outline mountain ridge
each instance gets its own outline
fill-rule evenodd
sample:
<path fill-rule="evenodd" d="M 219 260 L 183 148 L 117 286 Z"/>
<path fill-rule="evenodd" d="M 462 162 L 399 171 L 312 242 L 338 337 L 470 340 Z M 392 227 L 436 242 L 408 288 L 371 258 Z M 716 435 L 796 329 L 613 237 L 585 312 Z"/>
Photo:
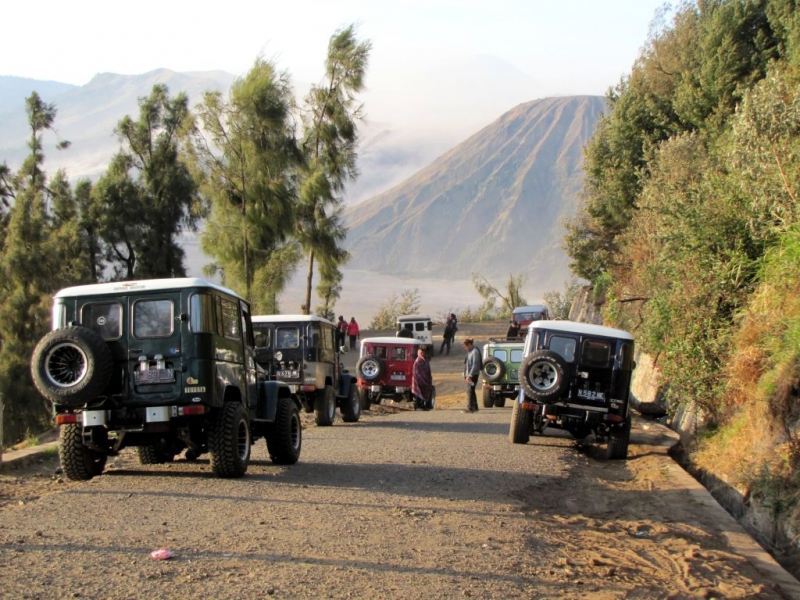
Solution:
<path fill-rule="evenodd" d="M 582 149 L 607 106 L 603 97 L 598 96 L 549 97 L 518 105 L 397 186 L 347 210 L 344 217 L 349 230 L 346 246 L 351 254 L 350 268 L 416 276 L 469 278 L 472 272 L 529 272 L 529 277 L 540 282 L 543 290 L 559 287 L 568 276 L 567 258 L 560 246 L 563 233 L 562 219 L 573 213 L 582 185 Z"/>

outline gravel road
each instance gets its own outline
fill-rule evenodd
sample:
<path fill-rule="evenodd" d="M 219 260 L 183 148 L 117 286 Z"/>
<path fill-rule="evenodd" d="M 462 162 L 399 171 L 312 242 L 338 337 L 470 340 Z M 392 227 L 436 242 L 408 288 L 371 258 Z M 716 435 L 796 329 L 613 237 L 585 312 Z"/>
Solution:
<path fill-rule="evenodd" d="M 609 462 L 593 456 L 592 448 L 579 450 L 572 439 L 556 431 L 520 446 L 508 443 L 509 408 L 484 409 L 474 415 L 460 412 L 463 392 L 457 378 L 463 356 L 455 352 L 452 357 L 436 358 L 433 365 L 439 400 L 436 410 L 423 412 L 396 405 L 374 407 L 358 423 L 316 428 L 308 419 L 300 462 L 287 468 L 270 463 L 263 440 L 258 443 L 246 477 L 239 480 L 214 479 L 206 459 L 191 463 L 181 459 L 167 465 L 139 466 L 132 449 L 111 460 L 105 474 L 85 483 L 38 475 L 56 466 L 54 457 L 26 473 L 4 473 L 0 481 L 0 498 L 19 498 L 0 505 L 0 595 L 4 598 L 428 598 L 786 598 L 791 596 L 734 547 L 729 528 L 690 495 L 665 454 L 642 444 L 642 422 L 636 423 L 630 460 Z M 170 560 L 153 560 L 151 551 L 170 549 Z"/>

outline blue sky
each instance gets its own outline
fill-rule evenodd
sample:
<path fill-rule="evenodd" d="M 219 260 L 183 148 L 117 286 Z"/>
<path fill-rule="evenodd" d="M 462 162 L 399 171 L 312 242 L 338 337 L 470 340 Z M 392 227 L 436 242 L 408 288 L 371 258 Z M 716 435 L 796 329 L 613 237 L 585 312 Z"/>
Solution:
<path fill-rule="evenodd" d="M 412 72 L 416 66 L 471 55 L 487 55 L 501 59 L 533 80 L 546 95 L 601 94 L 631 68 L 647 35 L 649 25 L 664 0 L 397 0 L 390 2 L 359 0 L 241 0 L 180 2 L 171 0 L 126 2 L 107 0 L 39 0 L 30 3 L 19 0 L 4 6 L 4 32 L 0 39 L 0 74 L 85 84 L 97 73 L 139 74 L 161 67 L 179 71 L 225 70 L 238 76 L 245 73 L 258 55 L 275 60 L 297 80 L 316 81 L 320 76 L 328 39 L 337 28 L 356 21 L 361 37 L 373 41 L 369 84 L 376 87 L 399 72 Z"/>

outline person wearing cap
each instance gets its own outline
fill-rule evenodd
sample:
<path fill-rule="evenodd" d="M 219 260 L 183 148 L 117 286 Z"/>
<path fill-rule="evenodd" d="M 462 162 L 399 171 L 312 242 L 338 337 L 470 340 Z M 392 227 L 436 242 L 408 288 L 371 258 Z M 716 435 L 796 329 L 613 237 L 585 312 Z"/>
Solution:
<path fill-rule="evenodd" d="M 465 338 L 461 345 L 468 351 L 465 359 L 464 376 L 467 383 L 467 399 L 468 407 L 462 412 L 469 413 L 473 413 L 478 411 L 478 405 L 476 391 L 476 387 L 482 367 L 482 362 L 480 350 L 474 346 L 474 340 L 471 338 Z"/>

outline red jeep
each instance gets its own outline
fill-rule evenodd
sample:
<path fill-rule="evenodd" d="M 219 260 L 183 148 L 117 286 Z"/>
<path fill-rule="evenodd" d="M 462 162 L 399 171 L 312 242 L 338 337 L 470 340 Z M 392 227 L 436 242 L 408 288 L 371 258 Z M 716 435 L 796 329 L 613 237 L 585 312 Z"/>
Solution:
<path fill-rule="evenodd" d="M 401 400 L 412 401 L 411 387 L 412 383 L 413 366 L 419 346 L 425 346 L 419 339 L 388 337 L 363 338 L 361 344 L 360 357 L 356 365 L 356 373 L 358 380 L 358 393 L 362 409 L 368 410 L 371 404 L 379 404 L 382 398 L 388 398 L 397 401 Z"/>

